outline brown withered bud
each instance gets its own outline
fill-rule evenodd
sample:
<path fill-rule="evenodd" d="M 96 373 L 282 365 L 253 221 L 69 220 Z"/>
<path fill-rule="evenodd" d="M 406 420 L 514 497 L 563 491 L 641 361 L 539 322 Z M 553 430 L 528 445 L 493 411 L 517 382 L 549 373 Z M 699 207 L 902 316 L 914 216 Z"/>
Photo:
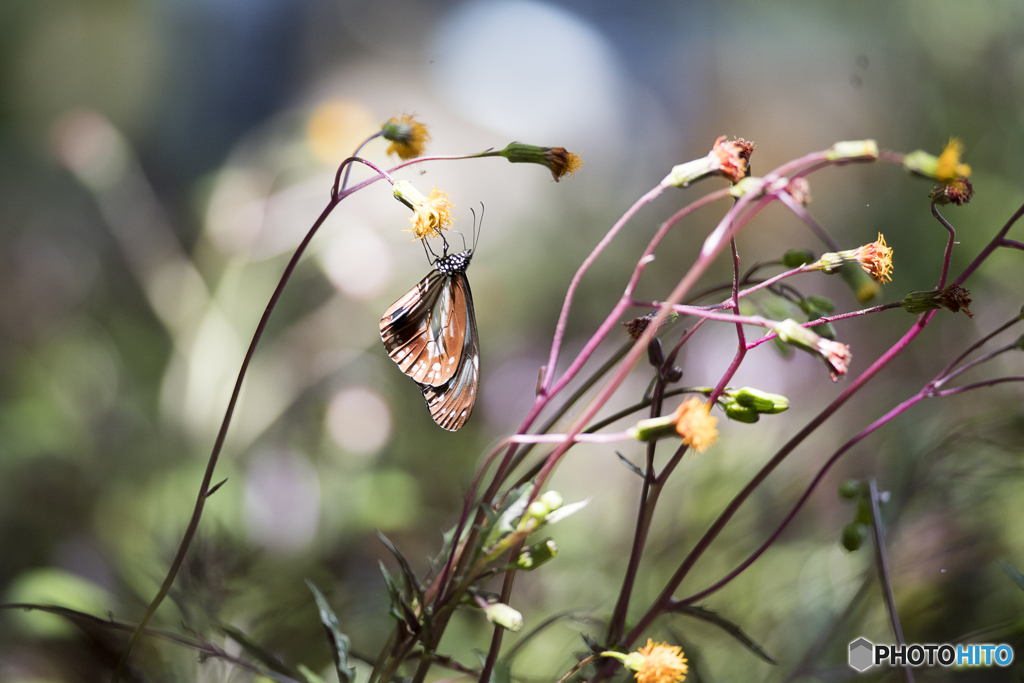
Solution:
<path fill-rule="evenodd" d="M 955 313 L 963 310 L 970 317 L 974 317 L 968 308 L 972 301 L 968 290 L 955 283 L 944 288 L 941 293 L 940 300 L 945 308 Z"/>
<path fill-rule="evenodd" d="M 939 205 L 953 204 L 960 206 L 969 202 L 972 198 L 975 190 L 969 180 L 965 177 L 960 177 L 947 184 L 941 184 L 934 187 L 930 196 L 935 203 Z"/>

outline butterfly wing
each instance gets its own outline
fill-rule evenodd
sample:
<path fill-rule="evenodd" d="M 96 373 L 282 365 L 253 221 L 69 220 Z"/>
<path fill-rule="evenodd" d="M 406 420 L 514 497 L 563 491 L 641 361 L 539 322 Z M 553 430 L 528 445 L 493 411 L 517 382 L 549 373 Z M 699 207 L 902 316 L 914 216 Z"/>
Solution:
<path fill-rule="evenodd" d="M 452 322 L 460 327 L 462 338 L 461 356 L 454 374 L 445 385 L 435 386 L 422 384 L 421 389 L 434 421 L 443 428 L 450 431 L 456 431 L 462 427 L 471 415 L 476 401 L 479 378 L 479 347 L 474 308 L 468 280 L 463 272 L 451 277 L 453 290 L 459 292 L 459 299 L 465 302 L 464 315 Z"/>
<path fill-rule="evenodd" d="M 380 322 L 381 337 L 389 356 L 405 374 L 421 385 L 440 386 L 448 382 L 456 372 L 463 350 L 466 329 L 464 317 L 468 287 L 464 289 L 457 281 L 465 279 L 464 275 L 447 276 L 434 269 L 428 275 L 387 310 Z"/>

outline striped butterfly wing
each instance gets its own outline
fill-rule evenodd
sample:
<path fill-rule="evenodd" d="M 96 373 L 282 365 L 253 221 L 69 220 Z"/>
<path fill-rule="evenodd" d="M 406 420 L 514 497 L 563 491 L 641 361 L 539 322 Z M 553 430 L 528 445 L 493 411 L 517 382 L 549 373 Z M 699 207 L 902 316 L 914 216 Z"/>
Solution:
<path fill-rule="evenodd" d="M 458 431 L 470 417 L 476 401 L 479 378 L 479 347 L 474 308 L 468 280 L 464 273 L 455 273 L 450 279 L 452 287 L 458 294 L 459 300 L 466 302 L 464 308 L 458 311 L 463 315 L 453 320 L 453 325 L 459 325 L 463 341 L 460 360 L 454 374 L 445 384 L 437 386 L 421 384 L 421 389 L 434 421 L 443 428 L 450 431 Z"/>
<path fill-rule="evenodd" d="M 389 356 L 405 374 L 421 385 L 440 386 L 448 382 L 455 373 L 462 355 L 466 326 L 461 320 L 466 304 L 465 291 L 455 285 L 455 278 L 433 269 L 428 275 L 387 310 L 380 322 L 381 337 Z"/>

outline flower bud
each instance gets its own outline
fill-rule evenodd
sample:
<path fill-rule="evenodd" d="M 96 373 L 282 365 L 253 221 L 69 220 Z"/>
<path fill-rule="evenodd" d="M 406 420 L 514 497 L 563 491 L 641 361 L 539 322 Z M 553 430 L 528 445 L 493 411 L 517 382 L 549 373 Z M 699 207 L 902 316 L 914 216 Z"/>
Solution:
<path fill-rule="evenodd" d="M 842 532 L 841 541 L 844 548 L 850 552 L 854 552 L 860 548 L 867 536 L 867 528 L 864 524 L 856 523 L 851 523 L 844 526 Z"/>
<path fill-rule="evenodd" d="M 861 496 L 863 488 L 861 482 L 857 480 L 846 480 L 838 487 L 838 493 L 841 498 L 848 500 L 853 500 Z"/>
<path fill-rule="evenodd" d="M 787 398 L 781 395 L 765 392 L 748 387 L 743 387 L 737 390 L 727 390 L 726 393 L 732 397 L 738 405 L 751 408 L 759 413 L 776 414 L 789 409 L 789 402 Z"/>
<path fill-rule="evenodd" d="M 954 179 L 947 184 L 936 185 L 933 189 L 930 195 L 933 202 L 938 205 L 954 204 L 960 206 L 969 202 L 972 198 L 974 194 L 974 187 L 966 177 L 959 177 Z"/>
<path fill-rule="evenodd" d="M 525 547 L 521 550 L 514 564 L 518 568 L 524 570 L 533 570 L 554 558 L 558 552 L 558 548 L 555 542 L 550 538 L 535 544 Z"/>
<path fill-rule="evenodd" d="M 788 268 L 792 269 L 815 262 L 815 257 L 812 251 L 805 249 L 789 249 L 783 256 L 781 260 L 783 265 Z"/>
<path fill-rule="evenodd" d="M 664 363 L 665 359 L 662 346 L 660 339 L 656 337 L 652 337 L 647 347 L 648 362 L 655 368 L 660 368 Z"/>
<path fill-rule="evenodd" d="M 870 161 L 877 160 L 879 156 L 879 152 L 876 140 L 866 140 L 837 142 L 828 150 L 827 157 L 830 161 L 844 162 L 855 161 Z"/>
<path fill-rule="evenodd" d="M 503 627 L 511 631 L 519 631 L 523 625 L 523 618 L 520 612 L 503 603 L 492 603 L 483 608 L 485 614 L 488 621 Z"/>

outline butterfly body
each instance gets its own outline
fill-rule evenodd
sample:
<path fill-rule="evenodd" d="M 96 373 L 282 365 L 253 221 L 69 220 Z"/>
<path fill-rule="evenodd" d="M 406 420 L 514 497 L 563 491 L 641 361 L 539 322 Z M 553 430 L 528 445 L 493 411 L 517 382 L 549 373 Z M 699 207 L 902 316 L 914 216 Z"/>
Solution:
<path fill-rule="evenodd" d="M 417 383 L 423 394 L 435 422 L 444 429 L 455 431 L 462 427 L 472 412 L 475 403 L 479 378 L 479 346 L 471 290 L 465 273 L 473 256 L 471 249 L 438 258 L 429 274 L 386 311 L 380 322 L 381 337 L 389 356 L 403 372 Z"/>

